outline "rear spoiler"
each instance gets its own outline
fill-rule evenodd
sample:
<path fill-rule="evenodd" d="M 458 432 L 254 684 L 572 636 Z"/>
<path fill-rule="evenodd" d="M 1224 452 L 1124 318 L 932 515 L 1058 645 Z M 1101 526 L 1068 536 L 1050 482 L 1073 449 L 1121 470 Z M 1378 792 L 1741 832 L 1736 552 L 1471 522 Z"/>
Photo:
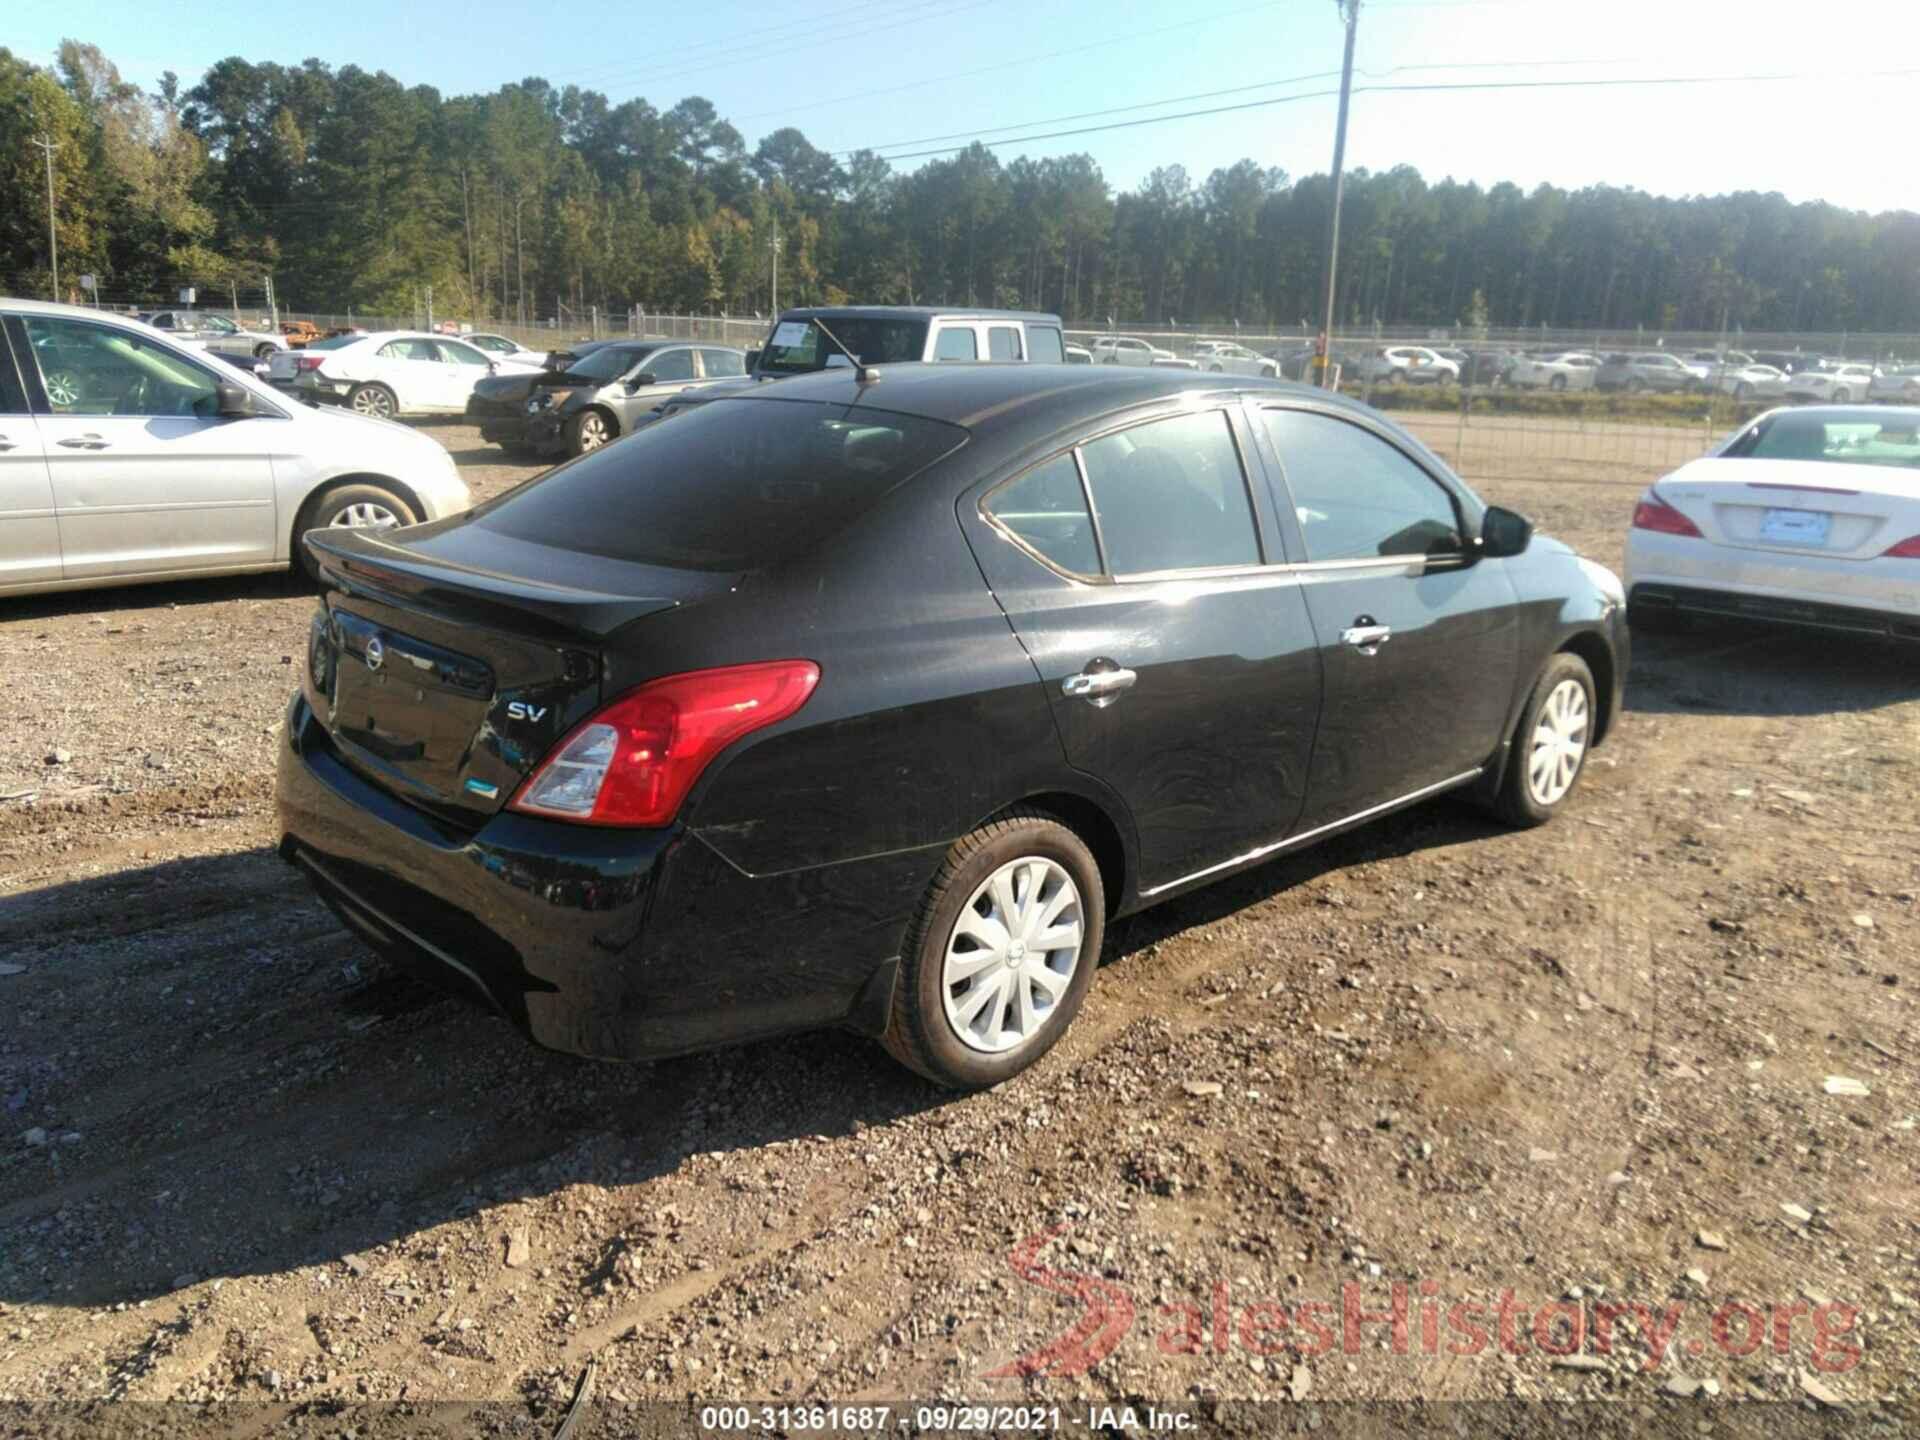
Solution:
<path fill-rule="evenodd" d="M 434 611 L 462 623 L 493 621 L 503 628 L 548 639 L 601 642 L 632 621 L 726 590 L 735 577 L 664 569 L 580 556 L 574 568 L 582 583 L 557 583 L 533 580 L 434 556 L 383 541 L 368 531 L 325 528 L 308 531 L 302 540 L 319 565 L 323 583 L 347 592 L 402 599 L 413 608 Z M 615 590 L 608 581 L 627 581 Z"/>

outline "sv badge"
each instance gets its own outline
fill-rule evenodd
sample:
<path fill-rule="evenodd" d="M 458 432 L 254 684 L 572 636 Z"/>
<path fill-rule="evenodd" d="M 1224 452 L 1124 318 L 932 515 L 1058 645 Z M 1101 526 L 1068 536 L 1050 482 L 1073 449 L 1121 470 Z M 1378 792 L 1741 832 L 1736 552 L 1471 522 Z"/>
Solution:
<path fill-rule="evenodd" d="M 542 719 L 550 707 L 532 705 L 528 703 L 515 701 L 508 705 L 508 714 L 510 719 L 537 722 Z"/>

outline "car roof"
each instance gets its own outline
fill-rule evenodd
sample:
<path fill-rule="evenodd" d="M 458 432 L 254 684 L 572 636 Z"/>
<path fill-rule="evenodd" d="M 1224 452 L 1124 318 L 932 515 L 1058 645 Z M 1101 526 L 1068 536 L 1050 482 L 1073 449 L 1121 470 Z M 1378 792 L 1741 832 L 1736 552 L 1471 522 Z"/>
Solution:
<path fill-rule="evenodd" d="M 1060 326 L 1059 316 L 1050 313 L 968 307 L 908 306 L 822 306 L 796 308 L 780 312 L 779 320 L 792 320 L 812 318 L 933 319 L 1021 320 Z"/>
<path fill-rule="evenodd" d="M 1164 367 L 1088 367 L 1081 364 L 896 363 L 869 367 L 878 378 L 863 387 L 851 367 L 836 367 L 741 391 L 736 397 L 762 404 L 801 400 L 858 405 L 971 427 L 993 418 L 1020 414 L 1024 423 L 1050 430 L 1108 413 L 1183 394 L 1262 392 L 1313 397 L 1316 403 L 1336 406 L 1373 418 L 1364 406 L 1322 390 L 1293 383 L 1242 377 L 1223 377 L 1204 372 Z"/>

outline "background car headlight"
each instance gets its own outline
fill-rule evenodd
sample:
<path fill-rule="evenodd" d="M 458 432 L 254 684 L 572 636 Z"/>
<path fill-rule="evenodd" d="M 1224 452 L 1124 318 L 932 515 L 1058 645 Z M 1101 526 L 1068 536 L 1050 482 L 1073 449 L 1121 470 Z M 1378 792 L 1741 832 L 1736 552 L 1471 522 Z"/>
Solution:
<path fill-rule="evenodd" d="M 529 397 L 525 404 L 526 414 L 537 414 L 551 407 L 553 403 L 553 396 L 548 393 L 540 393 Z"/>

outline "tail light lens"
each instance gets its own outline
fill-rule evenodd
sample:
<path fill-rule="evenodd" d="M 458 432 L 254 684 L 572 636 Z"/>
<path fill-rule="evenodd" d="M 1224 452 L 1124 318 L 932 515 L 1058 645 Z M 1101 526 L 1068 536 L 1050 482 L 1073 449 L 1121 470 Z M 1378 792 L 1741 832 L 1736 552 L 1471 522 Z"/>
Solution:
<path fill-rule="evenodd" d="M 1650 488 L 1637 503 L 1632 522 L 1632 528 L 1671 535 L 1702 538 L 1701 532 L 1693 522 L 1666 502 L 1655 489 Z"/>
<path fill-rule="evenodd" d="M 1920 535 L 1916 535 L 1900 542 L 1883 552 L 1882 558 L 1909 558 L 1920 559 Z"/>
<path fill-rule="evenodd" d="M 294 364 L 296 371 L 314 371 L 319 369 L 325 360 L 325 355 L 301 355 L 295 358 Z"/>
<path fill-rule="evenodd" d="M 670 823 L 707 764 L 737 739 L 795 714 L 809 699 L 819 679 L 819 666 L 807 660 L 787 660 L 688 672 L 656 680 L 622 695 L 576 727 L 513 796 L 509 809 L 600 826 L 657 827 Z"/>

